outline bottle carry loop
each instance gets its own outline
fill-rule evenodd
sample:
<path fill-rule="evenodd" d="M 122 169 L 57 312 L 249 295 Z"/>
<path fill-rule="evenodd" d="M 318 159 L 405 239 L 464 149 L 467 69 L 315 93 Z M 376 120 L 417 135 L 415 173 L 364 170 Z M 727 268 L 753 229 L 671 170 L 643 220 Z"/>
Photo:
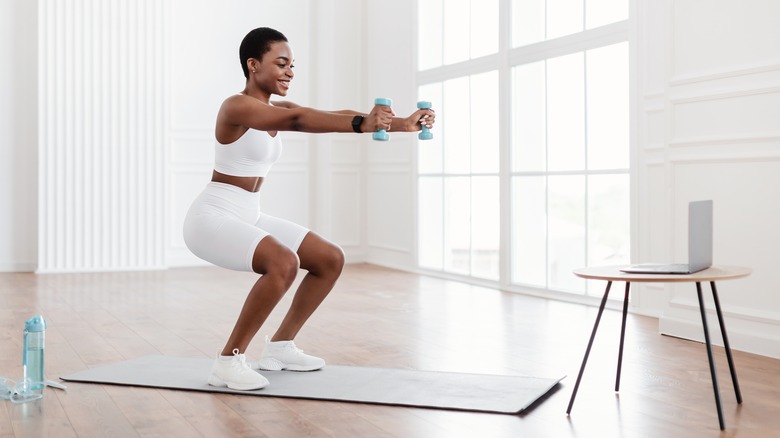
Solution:
<path fill-rule="evenodd" d="M 10 379 L 4 377 L 0 377 L 0 400 L 7 399 L 18 404 L 39 399 L 43 397 L 42 392 L 34 392 L 31 388 L 31 383 L 29 379 L 23 379 L 19 382 L 16 382 Z"/>

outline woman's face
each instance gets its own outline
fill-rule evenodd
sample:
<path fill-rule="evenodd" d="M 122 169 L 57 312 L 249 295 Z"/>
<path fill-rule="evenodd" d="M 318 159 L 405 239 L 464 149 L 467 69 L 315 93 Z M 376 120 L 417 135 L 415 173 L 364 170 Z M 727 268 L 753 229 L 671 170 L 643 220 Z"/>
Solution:
<path fill-rule="evenodd" d="M 249 60 L 249 69 L 251 73 L 250 77 L 258 86 L 261 89 L 269 94 L 274 94 L 282 96 L 286 96 L 292 79 L 294 77 L 293 68 L 293 63 L 294 59 L 292 50 L 287 42 L 282 41 L 271 44 L 270 50 L 263 55 L 260 61 L 253 58 Z"/>

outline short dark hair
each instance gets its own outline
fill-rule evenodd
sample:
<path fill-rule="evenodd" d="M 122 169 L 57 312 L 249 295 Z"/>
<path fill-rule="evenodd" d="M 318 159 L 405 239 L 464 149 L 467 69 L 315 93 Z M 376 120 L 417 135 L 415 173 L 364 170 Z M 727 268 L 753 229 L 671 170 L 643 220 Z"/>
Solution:
<path fill-rule="evenodd" d="M 288 42 L 284 34 L 274 29 L 266 27 L 260 27 L 251 31 L 245 36 L 240 45 L 239 52 L 241 65 L 245 78 L 249 79 L 249 73 L 247 65 L 247 60 L 253 58 L 261 60 L 263 55 L 269 51 L 272 43 L 283 41 Z"/>

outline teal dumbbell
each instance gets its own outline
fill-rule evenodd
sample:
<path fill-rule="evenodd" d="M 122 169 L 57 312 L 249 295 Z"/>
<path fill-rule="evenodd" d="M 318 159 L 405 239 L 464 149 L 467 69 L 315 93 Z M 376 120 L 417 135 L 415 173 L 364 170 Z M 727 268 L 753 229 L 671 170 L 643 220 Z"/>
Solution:
<path fill-rule="evenodd" d="M 387 141 L 391 138 L 384 128 L 379 130 L 375 131 L 372 135 L 373 140 L 382 141 Z M 392 106 L 392 100 L 388 98 L 376 98 L 373 105 Z"/>
<path fill-rule="evenodd" d="M 423 125 L 422 130 L 418 135 L 419 140 L 429 140 L 433 139 L 433 135 L 430 130 L 427 126 Z M 418 109 L 429 109 L 432 107 L 432 103 L 428 101 L 419 101 L 417 104 Z"/>

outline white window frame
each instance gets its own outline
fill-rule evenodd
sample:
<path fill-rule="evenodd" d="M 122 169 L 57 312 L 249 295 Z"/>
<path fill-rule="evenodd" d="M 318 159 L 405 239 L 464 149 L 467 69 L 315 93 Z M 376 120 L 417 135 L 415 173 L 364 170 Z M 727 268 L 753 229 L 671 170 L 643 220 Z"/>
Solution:
<path fill-rule="evenodd" d="M 635 9 L 634 0 L 629 0 L 629 16 L 627 20 L 569 35 L 520 47 L 512 47 L 511 28 L 510 0 L 500 0 L 499 11 L 499 49 L 497 53 L 449 65 L 445 65 L 421 71 L 416 71 L 416 89 L 423 86 L 461 77 L 497 70 L 499 78 L 499 119 L 500 161 L 499 165 L 500 203 L 500 269 L 498 282 L 421 267 L 417 256 L 420 249 L 415 248 L 415 266 L 421 272 L 440 277 L 453 279 L 470 283 L 572 302 L 594 303 L 596 299 L 586 293 L 582 295 L 513 283 L 511 277 L 511 227 L 512 177 L 526 173 L 512 171 L 511 149 L 512 135 L 511 119 L 512 103 L 512 67 L 624 42 L 629 44 L 629 132 L 630 140 L 629 167 L 626 171 L 631 181 L 629 191 L 633 205 L 636 191 L 634 185 L 635 116 L 633 112 L 636 94 L 634 62 L 635 54 Z M 429 176 L 433 174 L 420 174 L 416 153 L 414 158 L 415 216 L 415 234 L 418 239 L 418 197 L 416 189 L 421 176 Z M 591 175 L 623 173 L 609 170 L 605 171 L 582 170 L 567 173 L 587 176 Z M 415 17 L 418 9 L 415 2 Z M 443 170 L 442 177 L 447 175 Z"/>

